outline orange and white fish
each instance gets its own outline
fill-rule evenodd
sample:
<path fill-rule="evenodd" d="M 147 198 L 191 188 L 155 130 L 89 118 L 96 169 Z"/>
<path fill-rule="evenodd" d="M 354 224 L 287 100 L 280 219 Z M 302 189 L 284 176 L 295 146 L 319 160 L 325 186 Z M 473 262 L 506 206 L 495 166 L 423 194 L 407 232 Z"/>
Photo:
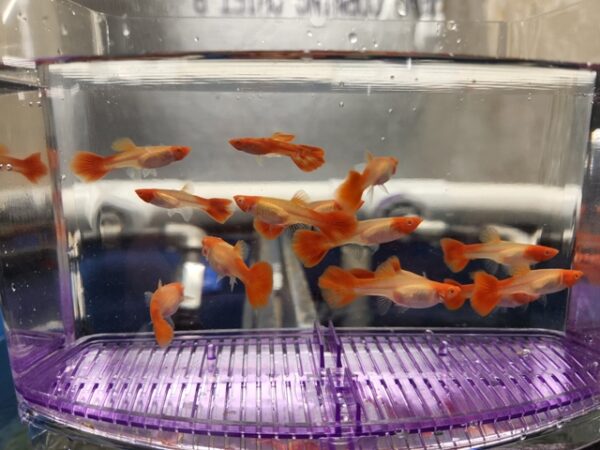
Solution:
<path fill-rule="evenodd" d="M 517 294 L 523 294 L 531 297 L 554 293 L 572 286 L 583 277 L 583 272 L 577 270 L 555 269 L 524 270 L 517 275 L 506 279 L 500 280 L 493 276 L 484 272 L 476 273 L 474 281 L 474 290 L 472 295 L 471 304 L 474 310 L 482 316 L 487 316 L 499 303 L 501 299 L 513 296 Z"/>
<path fill-rule="evenodd" d="M 504 265 L 510 266 L 512 270 L 518 270 L 536 263 L 548 260 L 557 255 L 559 251 L 550 247 L 502 241 L 495 228 L 489 227 L 482 232 L 480 244 L 464 244 L 459 241 L 447 238 L 441 239 L 440 243 L 444 254 L 444 260 L 447 266 L 454 272 L 459 272 L 463 270 L 470 260 L 481 259 L 489 259 Z"/>
<path fill-rule="evenodd" d="M 314 201 L 309 202 L 309 207 L 315 211 L 320 212 L 339 211 L 344 209 L 337 203 L 337 201 L 333 199 L 326 200 Z M 357 208 L 357 211 L 365 202 L 361 200 Z"/>
<path fill-rule="evenodd" d="M 178 282 L 171 283 L 164 285 L 159 281 L 158 287 L 152 295 L 150 302 L 150 315 L 154 330 L 155 337 L 157 342 L 160 347 L 167 347 L 171 342 L 174 335 L 174 328 L 168 319 L 176 312 L 184 298 L 184 288 L 182 284 Z"/>
<path fill-rule="evenodd" d="M 254 225 L 257 232 L 268 239 L 273 239 L 280 235 L 287 227 L 297 224 L 304 224 L 317 227 L 329 238 L 338 239 L 352 234 L 356 228 L 357 224 L 356 218 L 352 214 L 342 211 L 317 212 L 312 209 L 304 192 L 300 191 L 290 200 L 286 200 L 268 197 L 235 195 L 234 199 L 240 209 L 255 216 Z"/>
<path fill-rule="evenodd" d="M 17 172 L 23 175 L 32 183 L 36 183 L 49 172 L 46 166 L 41 160 L 41 152 L 34 153 L 24 159 L 20 159 L 9 156 L 9 150 L 4 146 L 0 144 L 0 167 L 5 170 Z"/>
<path fill-rule="evenodd" d="M 321 232 L 308 230 L 299 230 L 295 232 L 292 241 L 292 248 L 305 267 L 313 267 L 322 260 L 330 249 L 347 244 L 355 244 L 368 246 L 381 244 L 397 240 L 410 234 L 419 226 L 423 219 L 417 216 L 382 218 L 359 221 L 353 234 L 344 238 L 336 239 L 331 239 Z"/>
<path fill-rule="evenodd" d="M 324 150 L 319 147 L 291 143 L 295 137 L 293 134 L 275 133 L 270 137 L 266 138 L 254 137 L 238 138 L 229 140 L 229 143 L 236 149 L 253 155 L 262 156 L 285 156 L 290 157 L 295 164 L 303 171 L 308 172 L 315 170 L 324 164 Z"/>
<path fill-rule="evenodd" d="M 229 276 L 232 288 L 236 278 L 239 279 L 245 286 L 247 296 L 250 303 L 253 308 L 259 308 L 267 305 L 273 286 L 273 277 L 272 268 L 269 263 L 262 261 L 255 263 L 252 267 L 248 267 L 244 261 L 247 252 L 246 247 L 243 241 L 238 241 L 235 246 L 230 245 L 222 239 L 217 237 L 208 236 L 202 239 L 202 251 L 204 256 L 208 261 L 210 266 L 222 277 Z"/>
<path fill-rule="evenodd" d="M 191 147 L 170 145 L 166 146 L 137 146 L 130 138 L 122 138 L 113 142 L 111 148 L 118 153 L 112 156 L 105 157 L 89 152 L 77 152 L 71 163 L 71 168 L 76 175 L 85 182 L 95 181 L 101 179 L 111 171 L 115 169 L 125 168 L 148 169 L 154 169 L 166 166 L 175 161 L 181 160 L 187 156 L 191 149 Z"/>
<path fill-rule="evenodd" d="M 539 299 L 542 296 L 523 293 L 516 293 L 500 298 L 496 306 L 498 307 L 511 308 L 517 308 L 526 305 Z M 462 284 L 450 279 L 445 279 L 443 283 L 449 284 L 453 284 L 461 289 L 461 293 L 456 304 L 460 303 L 461 306 L 468 299 L 472 298 L 475 287 L 475 283 L 467 284 Z"/>
<path fill-rule="evenodd" d="M 372 153 L 367 151 L 366 156 L 367 162 L 362 174 L 352 169 L 348 174 L 343 183 L 339 186 L 335 192 L 335 200 L 345 209 L 355 211 L 360 207 L 363 193 L 367 189 L 371 189 L 371 193 L 374 186 L 380 186 L 385 190 L 384 184 L 396 173 L 398 161 L 395 157 L 376 157 Z"/>
<path fill-rule="evenodd" d="M 389 299 L 396 305 L 407 308 L 428 308 L 440 303 L 452 302 L 461 292 L 457 286 L 433 281 L 419 275 L 403 270 L 397 257 L 391 257 L 372 272 L 362 269 L 345 270 L 335 266 L 330 266 L 319 279 L 319 286 L 325 299 L 331 308 L 337 308 L 346 306 L 354 301 L 357 297 L 366 296 L 377 296 Z"/>
<path fill-rule="evenodd" d="M 136 194 L 144 201 L 159 207 L 170 209 L 190 208 L 199 209 L 205 212 L 216 221 L 223 224 L 230 218 L 233 213 L 231 206 L 233 202 L 231 200 L 222 198 L 203 198 L 192 194 L 191 186 L 187 184 L 180 190 L 158 189 L 135 189 Z M 184 215 L 187 221 L 191 217 L 191 211 L 188 215 Z"/>

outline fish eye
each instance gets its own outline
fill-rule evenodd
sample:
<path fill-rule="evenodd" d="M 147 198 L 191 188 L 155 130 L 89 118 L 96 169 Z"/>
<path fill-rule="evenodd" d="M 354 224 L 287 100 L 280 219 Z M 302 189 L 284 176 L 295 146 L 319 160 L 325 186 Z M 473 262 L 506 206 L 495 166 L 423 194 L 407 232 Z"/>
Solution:
<path fill-rule="evenodd" d="M 413 224 L 412 220 L 408 220 L 407 223 L 408 225 L 412 225 Z"/>

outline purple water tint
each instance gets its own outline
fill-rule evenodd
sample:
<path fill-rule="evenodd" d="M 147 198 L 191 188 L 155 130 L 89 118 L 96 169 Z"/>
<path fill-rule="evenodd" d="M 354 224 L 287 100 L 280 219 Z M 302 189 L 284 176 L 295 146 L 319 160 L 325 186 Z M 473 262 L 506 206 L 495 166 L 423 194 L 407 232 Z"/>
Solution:
<path fill-rule="evenodd" d="M 481 426 L 547 414 L 570 415 L 599 404 L 598 355 L 582 344 L 554 334 L 513 332 L 485 334 L 452 332 L 429 333 L 380 329 L 339 329 L 317 326 L 312 330 L 242 331 L 180 335 L 168 349 L 160 349 L 150 337 L 120 336 L 101 336 L 91 337 L 41 363 L 26 374 L 17 388 L 30 407 L 53 411 L 76 420 L 87 419 L 121 427 L 227 437 L 299 439 L 382 436 L 390 434 L 425 433 Z M 207 356 L 214 350 L 214 360 Z"/>

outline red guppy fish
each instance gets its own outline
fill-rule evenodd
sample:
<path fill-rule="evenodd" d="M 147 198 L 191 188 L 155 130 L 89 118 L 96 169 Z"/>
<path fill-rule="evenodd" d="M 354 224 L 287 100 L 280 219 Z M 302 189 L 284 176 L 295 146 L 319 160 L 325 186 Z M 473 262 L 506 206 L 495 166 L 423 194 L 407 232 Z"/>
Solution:
<path fill-rule="evenodd" d="M 171 283 L 163 285 L 159 282 L 158 287 L 152 295 L 150 302 L 150 316 L 152 321 L 155 337 L 157 342 L 161 347 L 165 347 L 169 345 L 173 339 L 174 333 L 173 325 L 167 320 L 176 312 L 184 298 L 184 289 L 182 284 L 178 282 Z"/>
<path fill-rule="evenodd" d="M 0 165 L 3 165 L 5 168 L 12 167 L 12 171 L 20 173 L 33 183 L 37 183 L 39 179 L 46 175 L 48 171 L 46 165 L 41 160 L 41 153 L 39 152 L 33 154 L 24 159 L 20 159 L 9 156 L 9 150 L 4 146 L 0 144 Z"/>
<path fill-rule="evenodd" d="M 318 147 L 292 143 L 295 137 L 294 135 L 281 133 L 275 133 L 270 137 L 266 138 L 256 137 L 251 137 L 231 139 L 229 142 L 235 149 L 254 155 L 261 156 L 285 156 L 290 157 L 297 167 L 306 172 L 314 171 L 325 163 L 324 150 Z"/>

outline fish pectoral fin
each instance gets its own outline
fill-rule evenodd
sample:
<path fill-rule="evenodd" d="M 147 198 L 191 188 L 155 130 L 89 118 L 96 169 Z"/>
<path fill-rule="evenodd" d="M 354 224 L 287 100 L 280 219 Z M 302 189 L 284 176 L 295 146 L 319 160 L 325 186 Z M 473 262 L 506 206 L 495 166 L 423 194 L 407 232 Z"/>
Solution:
<path fill-rule="evenodd" d="M 242 259 L 246 260 L 249 252 L 247 244 L 242 240 L 238 240 L 240 241 L 237 241 L 234 247 L 235 250 Z"/>
<path fill-rule="evenodd" d="M 278 132 L 272 134 L 271 138 L 278 141 L 285 142 L 291 142 L 293 141 L 295 137 L 293 134 L 289 134 Z"/>
<path fill-rule="evenodd" d="M 189 194 L 193 194 L 194 190 L 194 186 L 192 182 L 186 182 L 182 188 L 181 187 L 181 191 Z"/>
<path fill-rule="evenodd" d="M 168 316 L 164 317 L 165 321 L 170 325 L 172 329 L 175 329 L 175 325 L 173 320 L 172 317 Z"/>
<path fill-rule="evenodd" d="M 527 304 L 538 299 L 539 297 L 540 296 L 523 293 L 516 293 L 511 296 L 512 299 L 518 303 L 525 304 Z"/>
<path fill-rule="evenodd" d="M 296 192 L 291 200 L 291 202 L 297 205 L 306 207 L 310 207 L 309 203 L 310 201 L 308 194 L 303 190 L 300 190 Z"/>
<path fill-rule="evenodd" d="M 515 266 L 511 266 L 508 270 L 511 275 L 517 277 L 522 276 L 526 274 L 531 270 L 529 266 L 527 265 L 519 265 Z"/>
<path fill-rule="evenodd" d="M 144 291 L 145 303 L 148 308 L 150 305 L 153 294 L 153 292 L 147 291 L 145 293 Z"/>
<path fill-rule="evenodd" d="M 255 218 L 254 221 L 254 227 L 257 232 L 262 236 L 270 240 L 277 238 L 281 234 L 286 227 L 283 225 L 275 225 L 269 224 L 265 222 Z"/>
<path fill-rule="evenodd" d="M 389 195 L 389 191 L 384 184 L 380 184 L 379 186 L 385 193 Z"/>
<path fill-rule="evenodd" d="M 229 281 L 230 289 L 232 292 L 234 288 L 236 283 L 236 278 L 233 276 L 229 276 Z"/>
<path fill-rule="evenodd" d="M 379 297 L 376 301 L 376 307 L 375 307 L 377 314 L 382 316 L 388 313 L 392 305 L 392 301 L 387 298 L 383 297 Z"/>
<path fill-rule="evenodd" d="M 481 231 L 480 236 L 480 241 L 484 243 L 497 242 L 501 240 L 499 233 L 495 227 L 491 226 L 487 226 Z"/>
<path fill-rule="evenodd" d="M 111 145 L 111 147 L 114 151 L 121 152 L 130 151 L 135 149 L 136 147 L 135 143 L 129 138 L 118 138 L 120 139 L 116 139 Z"/>
<path fill-rule="evenodd" d="M 161 288 L 163 286 L 162 281 L 163 280 L 159 279 L 157 284 L 157 288 Z"/>
<path fill-rule="evenodd" d="M 378 266 L 375 272 L 376 276 L 381 277 L 391 276 L 395 275 L 400 272 L 402 272 L 400 261 L 397 256 L 393 256 Z"/>

